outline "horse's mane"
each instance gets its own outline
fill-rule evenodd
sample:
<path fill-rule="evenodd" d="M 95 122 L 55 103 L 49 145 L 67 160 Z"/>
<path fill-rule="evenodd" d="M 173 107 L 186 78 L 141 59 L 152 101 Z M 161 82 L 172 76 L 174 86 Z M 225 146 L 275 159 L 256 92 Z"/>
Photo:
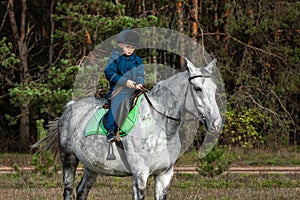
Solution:
<path fill-rule="evenodd" d="M 177 83 L 181 83 L 188 80 L 188 72 L 186 71 L 182 71 L 184 72 L 180 72 L 164 80 L 159 81 L 155 86 L 151 89 L 149 95 L 158 93 L 158 91 L 162 92 L 164 91 L 160 91 L 167 88 L 169 89 L 174 88 L 175 88 Z"/>

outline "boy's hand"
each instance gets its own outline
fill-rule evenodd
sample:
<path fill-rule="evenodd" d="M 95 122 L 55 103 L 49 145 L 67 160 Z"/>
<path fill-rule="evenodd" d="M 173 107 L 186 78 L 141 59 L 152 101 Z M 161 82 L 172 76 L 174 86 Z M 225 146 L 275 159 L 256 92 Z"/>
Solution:
<path fill-rule="evenodd" d="M 137 84 L 136 87 L 136 89 L 140 90 L 143 89 L 143 85 L 141 84 Z"/>
<path fill-rule="evenodd" d="M 126 85 L 126 87 L 133 89 L 137 88 L 136 87 L 136 83 L 135 82 L 131 80 L 127 80 Z"/>
<path fill-rule="evenodd" d="M 127 80 L 126 85 L 126 87 L 133 89 L 139 89 L 139 90 L 143 89 L 143 85 L 142 84 L 138 84 L 135 82 L 131 80 Z"/>

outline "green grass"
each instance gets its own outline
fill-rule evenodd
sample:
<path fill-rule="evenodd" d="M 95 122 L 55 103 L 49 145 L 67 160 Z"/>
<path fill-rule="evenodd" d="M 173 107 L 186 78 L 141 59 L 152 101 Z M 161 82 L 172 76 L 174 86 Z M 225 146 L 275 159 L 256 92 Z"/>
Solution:
<path fill-rule="evenodd" d="M 300 151 L 299 147 L 295 146 L 297 147 L 281 147 L 277 149 L 252 149 L 250 150 L 237 148 L 233 148 L 228 151 L 227 154 L 230 154 L 233 158 L 234 160 L 233 165 L 240 166 L 291 166 L 300 165 Z"/>
<path fill-rule="evenodd" d="M 232 166 L 293 166 L 300 165 L 300 147 L 281 147 L 277 149 L 253 149 L 233 148 L 229 148 L 224 155 L 232 160 Z M 183 154 L 176 163 L 177 166 L 197 166 L 198 162 L 198 152 L 194 150 L 190 150 Z"/>
<path fill-rule="evenodd" d="M 202 199 L 215 200 L 258 200 L 262 199 L 267 200 L 294 200 L 299 199 L 300 193 L 300 174 L 287 174 L 283 175 L 273 174 L 261 174 L 257 175 L 237 174 L 223 174 L 212 178 L 189 174 L 175 174 L 169 190 L 169 199 L 174 200 L 198 200 Z M 0 187 L 1 199 L 29 200 L 62 199 L 63 187 L 62 178 L 62 174 L 55 174 L 51 176 L 46 176 L 36 173 L 20 172 L 15 174 L 0 175 Z M 232 165 L 237 166 L 264 166 L 268 165 L 289 166 L 300 165 L 300 152 L 298 147 L 289 147 L 269 150 L 256 149 L 248 150 L 236 148 L 229 148 L 224 155 L 232 160 Z M 89 200 L 104 200 L 117 199 L 128 200 L 132 199 L 131 192 L 132 194 L 131 177 L 124 178 L 100 176 L 90 192 Z M 31 154 L 0 154 L 0 165 L 19 166 L 28 166 L 31 162 Z M 189 150 L 177 161 L 176 166 L 197 166 L 198 162 L 198 152 L 194 150 Z M 147 183 L 146 199 L 153 199 L 154 187 L 153 177 L 150 177 Z M 76 176 L 75 185 L 79 183 L 82 173 Z"/>
<path fill-rule="evenodd" d="M 252 149 L 234 148 L 230 148 L 226 151 L 225 156 L 231 159 L 232 163 L 231 166 L 295 166 L 300 165 L 300 147 L 283 147 L 276 149 Z M 28 166 L 32 165 L 32 154 L 4 153 L 0 153 L 0 166 Z M 197 166 L 199 163 L 198 156 L 198 152 L 195 150 L 187 150 L 179 159 L 176 163 L 176 166 Z M 79 165 L 82 167 L 82 164 Z"/>
<path fill-rule="evenodd" d="M 190 200 L 207 199 L 216 200 L 225 199 L 236 200 L 253 199 L 258 200 L 262 199 L 267 200 L 285 199 L 290 200 L 298 199 L 300 194 L 300 175 L 294 175 L 290 174 L 284 175 L 250 175 L 228 174 L 221 175 L 213 178 L 202 177 L 198 175 L 184 174 L 175 174 L 169 190 L 169 199 L 174 200 Z M 63 186 L 62 182 L 62 178 L 60 174 L 50 177 L 42 176 L 32 173 L 22 173 L 17 175 L 0 175 L 0 185 L 1 199 L 13 199 L 17 200 L 32 199 L 62 199 Z M 132 199 L 131 195 L 132 191 L 131 184 L 131 177 L 126 177 L 122 178 L 116 177 L 99 176 L 97 181 L 92 188 L 89 196 L 89 200 Z M 153 177 L 149 177 L 147 184 L 146 199 L 153 199 L 154 187 Z M 77 176 L 75 185 L 79 184 L 80 176 Z"/>
<path fill-rule="evenodd" d="M 11 153 L 0 153 L 0 166 L 13 166 L 15 164 L 19 166 L 30 166 L 32 162 L 32 156 L 31 154 L 27 154 Z"/>
<path fill-rule="evenodd" d="M 169 190 L 169 200 L 198 200 L 202 199 L 215 200 L 258 200 L 262 199 L 267 200 L 294 200 L 299 199 L 300 193 L 300 175 L 287 174 L 283 175 L 269 174 L 252 175 L 240 174 L 223 174 L 212 178 L 189 174 L 175 174 Z M 29 200 L 62 199 L 63 187 L 62 178 L 62 174 L 55 174 L 51 176 L 46 176 L 35 173 L 19 172 L 15 174 L 0 175 L 0 199 Z M 226 151 L 225 156 L 231 159 L 234 166 L 267 166 L 271 165 L 284 166 L 291 166 L 300 165 L 300 152 L 299 147 L 290 147 L 284 148 L 282 147 L 278 149 L 254 149 L 250 150 L 238 148 L 230 148 Z M 112 177 L 100 176 L 92 188 L 89 195 L 89 200 L 107 200 L 114 199 L 131 200 L 132 187 L 130 177 L 121 178 L 117 177 Z M 32 154 L 14 154 L 2 153 L 0 156 L 0 166 L 27 166 L 32 164 Z M 198 152 L 194 150 L 189 150 L 177 161 L 176 166 L 197 166 L 199 162 L 198 157 Z M 153 177 L 150 177 L 147 183 L 146 199 L 153 199 L 154 187 Z M 75 185 L 79 183 L 82 173 L 76 176 Z"/>

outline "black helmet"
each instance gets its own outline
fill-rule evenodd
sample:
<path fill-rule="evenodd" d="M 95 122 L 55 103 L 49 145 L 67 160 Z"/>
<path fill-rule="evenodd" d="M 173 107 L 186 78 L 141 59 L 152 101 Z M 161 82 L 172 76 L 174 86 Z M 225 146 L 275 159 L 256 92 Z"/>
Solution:
<path fill-rule="evenodd" d="M 139 37 L 138 33 L 134 30 L 128 30 L 126 29 L 124 30 L 120 33 L 119 34 L 117 40 L 118 43 L 123 43 L 132 45 L 137 46 L 141 45 L 139 43 Z"/>

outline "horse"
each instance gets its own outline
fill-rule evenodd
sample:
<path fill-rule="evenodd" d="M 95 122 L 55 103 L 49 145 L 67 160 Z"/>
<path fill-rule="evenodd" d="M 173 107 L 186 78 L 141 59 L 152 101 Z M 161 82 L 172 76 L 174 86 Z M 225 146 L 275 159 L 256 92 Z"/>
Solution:
<path fill-rule="evenodd" d="M 174 164 L 181 153 L 182 139 L 185 135 L 185 131 L 181 131 L 183 125 L 187 120 L 202 121 L 209 133 L 214 134 L 219 132 L 223 124 L 216 98 L 216 92 L 217 86 L 212 76 L 214 68 L 216 67 L 216 58 L 204 67 L 196 68 L 193 64 L 186 58 L 187 70 L 178 73 L 165 80 L 158 82 L 151 90 L 146 93 L 147 97 L 142 96 L 140 101 L 137 122 L 128 135 L 121 139 L 122 148 L 116 143 L 107 143 L 106 136 L 98 135 L 85 136 L 84 132 L 87 122 L 96 110 L 101 108 L 106 100 L 92 97 L 84 98 L 77 101 L 72 101 L 67 104 L 61 117 L 54 121 L 51 125 L 46 136 L 31 147 L 37 147 L 42 143 L 46 143 L 48 146 L 45 151 L 51 149 L 60 154 L 62 164 L 64 189 L 63 196 L 65 200 L 71 200 L 75 198 L 74 190 L 74 179 L 79 160 L 84 164 L 84 172 L 80 182 L 76 189 L 76 198 L 79 200 L 87 199 L 89 191 L 96 180 L 99 174 L 103 175 L 124 177 L 125 176 L 132 176 L 132 188 L 134 200 L 143 200 L 145 197 L 145 192 L 147 180 L 150 175 L 154 176 L 155 186 L 154 194 L 156 200 L 163 200 L 167 199 L 167 191 L 174 173 Z M 107 155 L 109 151 L 114 151 L 115 159 L 108 159 Z M 194 118 L 186 119 L 184 116 L 188 114 Z M 151 100 L 151 106 L 148 104 Z"/>

